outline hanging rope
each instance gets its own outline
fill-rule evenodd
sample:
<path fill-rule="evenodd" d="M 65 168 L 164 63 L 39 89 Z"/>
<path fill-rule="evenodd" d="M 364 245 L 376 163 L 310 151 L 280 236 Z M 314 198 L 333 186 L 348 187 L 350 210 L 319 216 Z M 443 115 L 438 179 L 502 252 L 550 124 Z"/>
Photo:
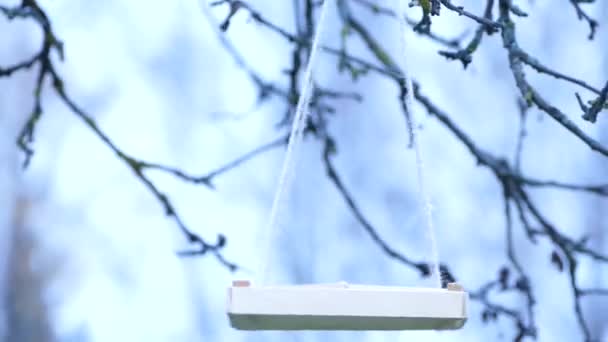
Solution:
<path fill-rule="evenodd" d="M 408 51 L 408 46 L 406 40 L 408 33 L 408 25 L 406 19 L 406 11 L 407 5 L 405 5 L 406 0 L 397 0 L 397 10 L 400 26 L 402 63 L 403 77 L 407 91 L 405 99 L 407 125 L 412 146 L 415 152 L 416 162 L 416 168 L 422 207 L 425 216 L 427 232 L 431 247 L 431 261 L 430 266 L 431 276 L 435 279 L 437 287 L 441 288 L 441 275 L 439 265 L 439 255 L 432 213 L 432 204 L 431 199 L 426 189 L 424 167 L 424 165 L 418 141 L 413 108 L 414 97 L 413 90 L 413 83 L 409 73 L 408 59 L 410 55 Z"/>
<path fill-rule="evenodd" d="M 269 280 L 268 268 L 272 258 L 272 243 L 277 239 L 281 223 L 282 210 L 287 200 L 288 191 L 295 175 L 295 168 L 297 160 L 297 156 L 309 113 L 308 109 L 314 91 L 313 78 L 313 68 L 316 63 L 319 47 L 320 36 L 322 37 L 325 25 L 325 19 L 329 0 L 325 0 L 321 6 L 320 17 L 316 29 L 311 47 L 308 63 L 304 74 L 302 90 L 297 104 L 285 157 L 272 205 L 268 226 L 265 231 L 268 235 L 261 240 L 264 245 L 262 250 L 266 256 L 261 259 L 261 264 L 258 270 L 258 276 L 263 284 Z M 406 42 L 408 27 L 405 16 L 406 10 L 405 0 L 397 0 L 397 12 L 399 16 L 403 70 L 403 79 L 407 90 L 405 100 L 407 125 L 412 146 L 415 152 L 416 160 L 416 166 L 421 204 L 426 220 L 426 230 L 431 246 L 431 254 L 430 271 L 438 287 L 441 287 L 441 277 L 439 265 L 439 256 L 432 213 L 432 204 L 431 199 L 426 189 L 424 174 L 424 164 L 418 140 L 413 109 L 413 85 L 408 73 L 408 46 Z"/>
<path fill-rule="evenodd" d="M 281 224 L 280 220 L 283 207 L 288 200 L 287 196 L 289 188 L 295 175 L 295 168 L 299 149 L 309 112 L 308 108 L 312 97 L 314 88 L 313 81 L 313 68 L 316 63 L 319 47 L 319 42 L 324 30 L 325 24 L 325 20 L 328 4 L 331 0 L 324 0 L 321 7 L 319 20 L 317 24 L 311 48 L 307 66 L 303 78 L 303 85 L 297 105 L 292 125 L 284 161 L 277 188 L 272 205 L 268 226 L 265 231 L 269 234 L 262 241 L 264 245 L 263 253 L 267 256 L 262 259 L 258 275 L 263 283 L 268 282 L 268 269 L 272 254 L 272 244 L 278 236 L 279 231 Z"/>

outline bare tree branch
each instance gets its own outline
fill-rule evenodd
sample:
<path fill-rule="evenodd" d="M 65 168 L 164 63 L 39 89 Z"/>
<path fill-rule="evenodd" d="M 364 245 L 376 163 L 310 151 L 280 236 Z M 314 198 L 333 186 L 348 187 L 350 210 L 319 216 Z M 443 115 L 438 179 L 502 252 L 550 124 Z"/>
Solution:
<path fill-rule="evenodd" d="M 597 119 L 597 115 L 603 110 L 608 109 L 608 81 L 600 93 L 596 100 L 591 101 L 591 106 L 585 105 L 582 100 L 580 95 L 576 92 L 576 97 L 583 112 L 582 118 L 592 123 L 595 123 Z"/>
<path fill-rule="evenodd" d="M 213 180 L 216 177 L 239 166 L 257 156 L 273 149 L 286 145 L 289 137 L 285 134 L 284 136 L 260 146 L 249 152 L 208 173 L 204 175 L 197 176 L 188 174 L 180 169 L 159 164 L 142 161 L 136 161 L 136 163 L 142 171 L 146 169 L 159 170 L 171 174 L 184 181 L 196 184 L 202 184 L 210 188 L 214 189 Z"/>
<path fill-rule="evenodd" d="M 352 2 L 362 6 L 370 11 L 375 14 L 382 15 L 394 18 L 398 18 L 397 17 L 393 10 L 389 8 L 384 7 L 373 2 L 369 0 L 352 0 Z M 424 31 L 416 30 L 418 34 L 427 36 L 433 41 L 450 48 L 459 48 L 461 43 L 462 38 L 445 38 L 437 34 L 430 31 Z M 417 21 L 406 16 L 406 21 L 410 27 L 414 28 L 418 23 Z"/>
<path fill-rule="evenodd" d="M 484 33 L 489 35 L 497 31 L 495 28 L 480 24 L 476 30 L 473 39 L 467 44 L 465 48 L 461 49 L 454 52 L 448 51 L 439 51 L 439 54 L 451 60 L 460 60 L 464 68 L 465 68 L 471 63 L 472 59 L 472 55 L 477 49 L 481 43 Z M 486 0 L 486 8 L 484 12 L 484 19 L 492 21 L 492 10 L 494 6 L 494 0 Z"/>
<path fill-rule="evenodd" d="M 590 32 L 588 36 L 588 40 L 593 40 L 597 31 L 597 27 L 599 26 L 598 22 L 592 18 L 582 9 L 580 4 L 585 3 L 594 3 L 596 0 L 569 0 L 575 9 L 577 16 L 579 20 L 584 20 L 588 23 Z"/>
<path fill-rule="evenodd" d="M 386 255 L 407 266 L 415 268 L 424 276 L 430 276 L 430 269 L 426 263 L 416 262 L 395 250 L 381 237 L 377 230 L 362 213 L 352 196 L 346 188 L 336 170 L 330 157 L 336 153 L 336 147 L 333 139 L 329 137 L 325 137 L 324 142 L 323 159 L 325 166 L 327 175 L 345 201 L 357 220 L 369 235 L 372 240 L 377 244 Z"/>
<path fill-rule="evenodd" d="M 608 156 L 608 149 L 597 141 L 588 135 L 572 121 L 561 110 L 547 102 L 527 81 L 523 65 L 525 63 L 530 65 L 536 63 L 529 59 L 525 53 L 520 49 L 517 43 L 515 31 L 515 24 L 511 21 L 510 16 L 511 0 L 499 0 L 500 16 L 500 22 L 503 24 L 502 35 L 503 44 L 508 53 L 511 70 L 522 96 L 527 101 L 534 104 L 541 110 L 546 113 L 572 133 L 593 150 L 605 156 Z"/>
<path fill-rule="evenodd" d="M 228 261 L 221 255 L 220 250 L 226 245 L 226 238 L 220 234 L 215 243 L 208 242 L 188 228 L 170 200 L 143 172 L 148 165 L 157 165 L 140 161 L 124 152 L 104 133 L 91 116 L 78 106 L 66 92 L 63 80 L 57 72 L 51 56 L 52 51 L 58 52 L 61 58 L 63 57 L 62 44 L 56 37 L 46 14 L 39 6 L 35 0 L 23 0 L 21 5 L 11 9 L 3 7 L 1 11 L 10 19 L 14 18 L 29 19 L 35 20 L 40 26 L 43 32 L 43 42 L 41 50 L 33 60 L 17 64 L 24 66 L 18 69 L 12 68 L 7 69 L 22 70 L 39 63 L 39 69 L 34 96 L 34 109 L 28 119 L 17 140 L 17 144 L 26 154 L 24 166 L 27 166 L 33 154 L 30 145 L 33 141 L 35 127 L 42 114 L 41 99 L 44 80 L 48 78 L 55 93 L 70 110 L 85 123 L 88 128 L 123 162 L 131 169 L 137 179 L 141 181 L 160 203 L 167 216 L 171 217 L 191 245 L 195 246 L 198 254 L 212 253 L 224 266 L 233 271 L 237 269 L 237 265 Z M 3 76 L 10 76 L 10 73 L 6 72 Z"/>

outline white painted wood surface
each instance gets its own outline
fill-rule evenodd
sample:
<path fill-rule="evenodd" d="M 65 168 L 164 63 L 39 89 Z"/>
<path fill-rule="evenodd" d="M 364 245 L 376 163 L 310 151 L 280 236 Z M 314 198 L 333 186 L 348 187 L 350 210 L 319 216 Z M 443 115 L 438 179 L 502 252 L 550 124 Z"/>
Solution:
<path fill-rule="evenodd" d="M 345 283 L 289 286 L 252 286 L 246 281 L 235 282 L 228 290 L 228 313 L 232 327 L 242 330 L 440 330 L 461 328 L 466 321 L 467 315 L 466 311 L 468 296 L 458 285 L 451 284 L 449 289 L 353 285 Z"/>

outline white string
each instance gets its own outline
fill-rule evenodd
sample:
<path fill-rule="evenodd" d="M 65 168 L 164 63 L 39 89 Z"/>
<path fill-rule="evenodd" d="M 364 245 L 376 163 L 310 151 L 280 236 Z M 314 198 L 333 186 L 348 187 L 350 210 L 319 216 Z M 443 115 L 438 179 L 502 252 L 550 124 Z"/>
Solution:
<path fill-rule="evenodd" d="M 321 7 L 320 14 L 310 51 L 308 62 L 303 78 L 303 85 L 297 105 L 295 114 L 292 125 L 284 161 L 277 188 L 273 202 L 268 225 L 266 231 L 268 235 L 262 241 L 265 245 L 262 251 L 267 256 L 261 260 L 258 276 L 263 283 L 268 282 L 268 268 L 271 261 L 272 253 L 272 244 L 278 236 L 280 225 L 281 224 L 279 215 L 283 212 L 283 207 L 287 201 L 288 189 L 291 185 L 292 180 L 295 175 L 295 169 L 299 147 L 303 137 L 303 132 L 306 125 L 306 120 L 309 114 L 309 106 L 312 96 L 314 88 L 313 81 L 313 68 L 316 63 L 319 47 L 318 47 L 320 39 L 324 30 L 327 7 L 330 0 L 325 0 Z"/>
<path fill-rule="evenodd" d="M 431 246 L 431 276 L 435 279 L 437 287 L 441 288 L 441 277 L 439 265 L 439 255 L 434 226 L 432 210 L 433 210 L 431 199 L 426 189 L 424 174 L 424 165 L 418 141 L 417 132 L 415 126 L 415 120 L 413 106 L 414 99 L 413 88 L 413 83 L 409 74 L 408 59 L 410 55 L 408 51 L 408 46 L 406 41 L 406 37 L 408 33 L 408 25 L 406 19 L 406 7 L 405 2 L 409 0 L 397 0 L 397 11 L 400 24 L 401 45 L 401 49 L 403 68 L 403 76 L 407 90 L 405 101 L 406 105 L 406 117 L 408 121 L 407 125 L 411 142 L 415 152 L 417 173 L 420 195 L 422 199 L 422 205 L 426 220 L 427 233 Z"/>

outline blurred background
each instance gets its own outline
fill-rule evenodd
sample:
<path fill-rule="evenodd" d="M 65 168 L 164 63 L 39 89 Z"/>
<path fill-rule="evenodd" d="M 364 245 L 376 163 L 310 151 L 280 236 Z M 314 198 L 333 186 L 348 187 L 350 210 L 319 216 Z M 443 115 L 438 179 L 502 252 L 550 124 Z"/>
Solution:
<path fill-rule="evenodd" d="M 255 279 L 255 265 L 265 254 L 261 242 L 285 150 L 278 147 L 215 178 L 215 190 L 181 181 L 164 173 L 149 171 L 150 178 L 169 196 L 189 228 L 213 242 L 220 232 L 228 239 L 223 255 L 243 268 L 234 274 L 212 257 L 178 258 L 175 253 L 188 245 L 173 221 L 165 217 L 162 207 L 125 164 L 49 90 L 43 98 L 44 113 L 36 128 L 32 165 L 25 171 L 15 140 L 32 107 L 35 73 L 30 71 L 0 79 L 0 337 L 5 341 L 355 341 L 480 341 L 513 339 L 513 323 L 505 318 L 485 325 L 478 303 L 472 303 L 469 321 L 462 330 L 451 332 L 392 332 L 256 333 L 231 330 L 225 313 L 226 289 L 232 279 Z M 83 2 L 64 0 L 39 0 L 65 45 L 65 62 L 57 64 L 71 96 L 123 150 L 140 159 L 175 166 L 194 174 L 204 174 L 287 133 L 288 127 L 279 125 L 286 109 L 282 100 L 272 100 L 257 104 L 258 88 L 225 50 L 197 0 Z M 334 161 L 347 187 L 368 218 L 393 247 L 418 261 L 429 257 L 430 250 L 418 204 L 415 166 L 398 100 L 398 90 L 391 81 L 371 74 L 354 83 L 338 71 L 335 57 L 321 53 L 314 77 L 324 87 L 360 93 L 364 101 L 335 100 L 337 111 L 327 124 L 339 148 Z M 271 270 L 277 283 L 345 282 L 429 287 L 429 280 L 387 257 L 367 235 L 326 176 L 320 142 L 306 138 L 298 161 L 295 181 L 283 215 L 281 232 L 274 242 Z M 433 201 L 440 257 L 466 288 L 476 289 L 490 279 L 505 262 L 505 221 L 501 186 L 439 122 L 416 107 L 428 185 Z M 437 54 L 440 47 L 423 37 L 412 35 L 410 70 L 426 92 L 482 148 L 513 160 L 520 125 L 516 89 L 499 35 L 487 36 L 467 70 Z M 588 29 L 567 2 L 518 1 L 531 17 L 517 20 L 520 46 L 551 67 L 601 88 L 608 74 L 608 25 L 600 25 L 595 41 L 587 40 Z M 548 117 L 533 108 L 530 112 L 521 169 L 529 176 L 586 184 L 606 182 L 608 162 Z M 567 276 L 551 266 L 551 245 L 545 241 L 532 245 L 518 223 L 514 226 L 518 253 L 534 283 L 539 341 L 582 341 Z M 535 202 L 562 231 L 573 237 L 588 235 L 595 250 L 607 252 L 608 205 L 605 197 L 551 189 L 532 189 Z M 236 14 L 226 35 L 248 64 L 267 80 L 286 86 L 291 46 L 285 40 L 254 23 L 245 12 Z M 572 85 L 528 70 L 529 79 L 545 97 L 568 114 L 586 133 L 608 145 L 608 118 L 601 114 L 594 125 L 582 120 Z M 0 18 L 0 66 L 11 65 L 36 53 L 42 40 L 39 27 L 31 21 Z M 399 52 L 398 22 L 359 8 L 355 13 L 396 59 Z M 607 297 L 584 298 L 583 307 L 594 337 L 608 342 Z M 251 0 L 249 4 L 279 26 L 294 32 L 292 1 Z M 433 21 L 433 30 L 449 38 L 473 33 L 473 23 L 446 11 Z M 607 287 L 607 267 L 582 260 L 577 274 L 584 287 Z M 334 5 L 330 9 L 323 44 L 339 47 L 341 24 Z M 608 21 L 608 5 L 600 3 L 585 8 L 602 24 Z M 360 41 L 349 42 L 350 53 L 368 58 L 370 53 Z M 508 294 L 495 299 L 514 307 L 524 306 L 523 298 Z M 473 13 L 483 13 L 481 1 L 458 1 Z M 228 15 L 226 6 L 212 8 L 218 23 Z M 17 5 L 18 1 L 0 0 L 3 6 Z M 377 3 L 391 7 L 394 1 L 384 0 Z"/>

